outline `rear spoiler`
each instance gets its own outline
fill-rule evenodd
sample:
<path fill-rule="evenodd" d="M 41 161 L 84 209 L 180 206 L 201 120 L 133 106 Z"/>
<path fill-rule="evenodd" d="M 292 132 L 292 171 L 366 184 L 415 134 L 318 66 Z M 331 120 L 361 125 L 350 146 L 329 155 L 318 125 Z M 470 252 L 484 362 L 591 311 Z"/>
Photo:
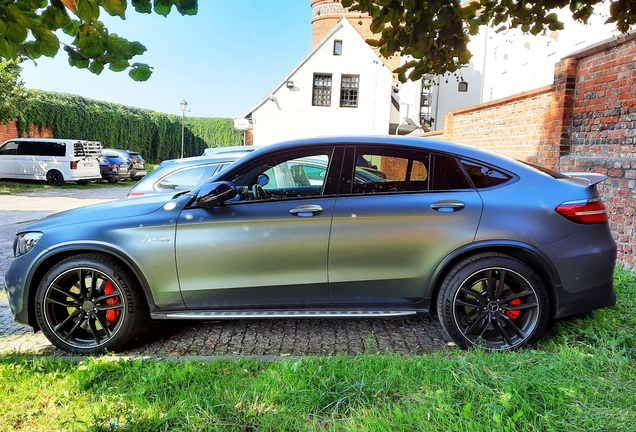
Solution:
<path fill-rule="evenodd" d="M 574 180 L 574 182 L 583 186 L 592 186 L 597 184 L 603 181 L 609 177 L 603 174 L 598 173 L 584 172 L 563 172 L 559 174 L 561 174 L 568 177 L 569 179 Z"/>

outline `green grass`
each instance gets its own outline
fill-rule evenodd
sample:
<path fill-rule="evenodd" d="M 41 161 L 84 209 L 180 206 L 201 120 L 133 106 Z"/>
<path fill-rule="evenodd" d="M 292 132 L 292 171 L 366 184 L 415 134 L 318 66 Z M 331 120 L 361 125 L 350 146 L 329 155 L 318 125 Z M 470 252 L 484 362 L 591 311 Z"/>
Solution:
<path fill-rule="evenodd" d="M 558 321 L 536 348 L 507 353 L 488 353 L 481 350 L 441 352 L 423 356 L 400 356 L 392 354 L 316 357 L 270 362 L 258 362 L 250 359 L 178 362 L 153 360 L 114 360 L 110 357 L 91 357 L 79 363 L 45 358 L 0 357 L 0 430 L 43 431 L 51 430 L 128 431 L 196 431 L 201 430 L 258 431 L 282 430 L 335 431 L 635 431 L 636 418 L 636 275 L 618 269 L 615 280 L 619 305 L 583 316 Z"/>
<path fill-rule="evenodd" d="M 42 189 L 53 188 L 44 181 L 24 180 L 0 180 L 0 195 L 8 195 L 16 193 L 22 193 Z M 137 183 L 129 179 L 126 181 L 112 184 L 105 181 L 102 181 L 98 183 L 90 183 L 86 185 L 79 185 L 75 183 L 68 183 L 61 187 L 61 189 L 88 189 L 92 188 L 96 189 L 100 188 L 118 186 L 127 186 L 131 187 Z M 149 173 L 160 165 L 154 164 L 146 164 L 147 173 Z"/>

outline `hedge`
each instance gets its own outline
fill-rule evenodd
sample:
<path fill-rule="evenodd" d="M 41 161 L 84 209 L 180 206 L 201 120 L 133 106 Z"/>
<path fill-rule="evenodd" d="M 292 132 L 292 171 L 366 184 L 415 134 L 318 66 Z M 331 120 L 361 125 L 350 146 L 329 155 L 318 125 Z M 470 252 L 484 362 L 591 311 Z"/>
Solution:
<path fill-rule="evenodd" d="M 115 148 L 133 150 L 141 153 L 148 162 L 154 163 L 179 157 L 181 152 L 182 116 L 165 114 L 149 110 L 89 99 L 77 95 L 36 90 L 28 90 L 28 99 L 22 104 L 21 114 L 17 121 L 18 133 L 22 136 L 30 131 L 30 125 L 50 129 L 55 137 L 62 138 L 94 140 L 101 142 L 105 148 Z M 203 118 L 185 117 L 184 156 L 201 155 L 205 148 L 243 144 L 243 133 L 233 129 L 233 120 L 228 118 Z"/>

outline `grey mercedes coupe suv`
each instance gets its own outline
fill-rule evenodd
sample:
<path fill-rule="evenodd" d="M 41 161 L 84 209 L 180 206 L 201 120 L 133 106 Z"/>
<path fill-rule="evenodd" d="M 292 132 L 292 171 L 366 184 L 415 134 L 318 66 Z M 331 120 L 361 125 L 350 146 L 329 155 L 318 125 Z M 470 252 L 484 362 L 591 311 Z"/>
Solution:
<path fill-rule="evenodd" d="M 420 138 L 352 136 L 301 140 L 264 147 L 247 155 L 192 190 L 84 207 L 54 215 L 18 229 L 14 248 L 15 256 L 5 276 L 10 305 L 16 321 L 40 330 L 60 349 L 84 353 L 118 349 L 142 330 L 147 319 L 197 319 L 401 317 L 419 314 L 437 314 L 448 337 L 462 348 L 479 345 L 491 350 L 514 349 L 538 341 L 550 317 L 558 318 L 614 305 L 613 274 L 617 250 L 596 185 L 606 177 L 592 173 L 557 173 L 476 148 Z"/>

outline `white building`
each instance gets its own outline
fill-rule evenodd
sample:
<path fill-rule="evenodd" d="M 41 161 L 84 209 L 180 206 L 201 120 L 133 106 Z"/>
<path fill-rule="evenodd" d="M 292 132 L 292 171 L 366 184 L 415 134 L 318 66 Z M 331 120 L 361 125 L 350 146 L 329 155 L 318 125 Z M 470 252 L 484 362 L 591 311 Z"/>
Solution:
<path fill-rule="evenodd" d="M 264 98 L 243 117 L 249 118 L 254 145 L 264 145 L 284 140 L 325 135 L 352 134 L 388 134 L 392 110 L 397 120 L 397 111 L 392 103 L 392 73 L 349 22 L 343 18 L 316 44 L 308 55 Z"/>

